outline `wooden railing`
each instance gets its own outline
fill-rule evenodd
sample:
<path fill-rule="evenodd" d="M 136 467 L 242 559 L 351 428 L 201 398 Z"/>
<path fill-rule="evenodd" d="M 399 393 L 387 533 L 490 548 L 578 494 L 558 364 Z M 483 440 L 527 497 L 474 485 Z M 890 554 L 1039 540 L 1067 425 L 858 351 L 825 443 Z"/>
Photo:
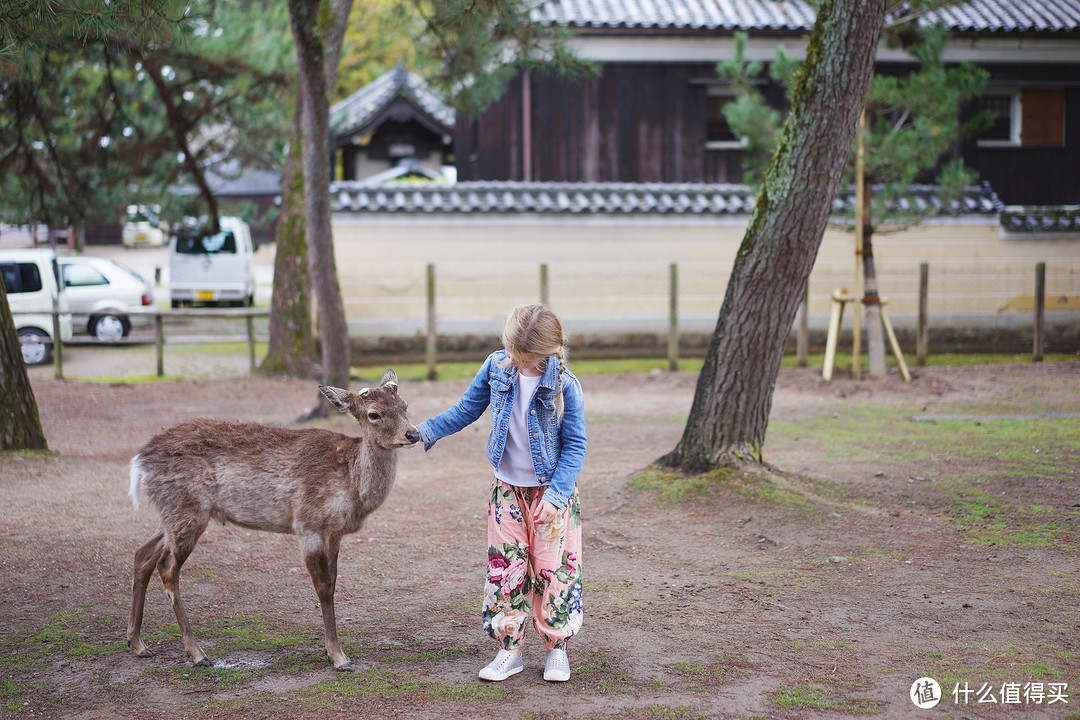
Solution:
<path fill-rule="evenodd" d="M 63 379 L 63 354 L 65 345 L 78 346 L 136 344 L 156 343 L 156 371 L 158 377 L 164 377 L 164 351 L 166 343 L 166 324 L 171 320 L 206 318 L 244 320 L 246 333 L 229 335 L 216 334 L 208 335 L 175 334 L 168 337 L 168 344 L 184 344 L 246 341 L 248 345 L 249 364 L 251 373 L 257 369 L 255 346 L 257 340 L 263 341 L 267 338 L 255 338 L 254 318 L 269 317 L 269 310 L 245 308 L 211 309 L 185 309 L 167 310 L 150 308 L 131 310 L 120 314 L 133 318 L 139 316 L 153 318 L 153 336 L 132 334 L 117 340 L 102 341 L 90 336 L 78 336 L 66 341 L 62 340 L 59 325 L 59 316 L 67 313 L 53 311 L 53 340 L 46 339 L 42 341 L 54 344 L 54 366 L 56 379 Z M 14 314 L 43 314 L 27 312 Z"/>

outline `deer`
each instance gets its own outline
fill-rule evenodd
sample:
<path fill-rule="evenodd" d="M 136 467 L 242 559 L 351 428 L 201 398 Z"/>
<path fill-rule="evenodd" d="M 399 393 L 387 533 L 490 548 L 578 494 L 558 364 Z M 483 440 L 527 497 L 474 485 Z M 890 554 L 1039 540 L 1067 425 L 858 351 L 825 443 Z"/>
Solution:
<path fill-rule="evenodd" d="M 358 530 L 366 518 L 388 498 L 396 479 L 397 449 L 417 444 L 421 434 L 407 419 L 407 404 L 398 391 L 398 379 L 393 370 L 386 370 L 379 386 L 354 392 L 320 384 L 319 392 L 342 413 L 351 415 L 361 424 L 359 437 L 317 428 L 298 429 L 257 423 L 197 418 L 163 430 L 146 443 L 131 460 L 129 494 L 136 511 L 143 495 L 158 511 L 161 523 L 152 537 L 135 552 L 130 613 L 127 630 L 128 644 L 137 657 L 153 656 L 141 635 L 146 589 L 156 567 L 180 629 L 184 648 L 195 666 L 212 665 L 194 637 L 180 594 L 180 570 L 211 520 L 244 528 L 296 535 L 321 607 L 327 658 L 337 671 L 354 669 L 338 640 L 334 604 L 339 549 L 342 537 Z"/>

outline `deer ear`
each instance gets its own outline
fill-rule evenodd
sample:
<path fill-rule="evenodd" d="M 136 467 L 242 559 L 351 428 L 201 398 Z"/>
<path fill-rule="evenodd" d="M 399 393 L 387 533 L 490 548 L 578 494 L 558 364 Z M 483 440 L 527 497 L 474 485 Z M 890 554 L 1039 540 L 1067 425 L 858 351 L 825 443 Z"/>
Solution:
<path fill-rule="evenodd" d="M 398 377 L 393 369 L 387 369 L 382 376 L 381 384 L 389 388 L 395 392 L 397 391 L 398 383 Z"/>
<path fill-rule="evenodd" d="M 320 392 L 342 413 L 351 414 L 349 398 L 351 394 L 346 390 L 330 386 L 319 385 Z M 360 391 L 362 396 L 364 391 Z"/>

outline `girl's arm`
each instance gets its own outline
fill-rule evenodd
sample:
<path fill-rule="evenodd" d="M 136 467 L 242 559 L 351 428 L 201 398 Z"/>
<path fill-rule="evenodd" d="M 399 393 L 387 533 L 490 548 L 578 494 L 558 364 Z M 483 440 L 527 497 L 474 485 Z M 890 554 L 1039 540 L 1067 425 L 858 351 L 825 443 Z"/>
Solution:
<path fill-rule="evenodd" d="M 576 482 L 584 462 L 587 441 L 585 433 L 585 426 L 582 389 L 575 377 L 571 382 L 564 383 L 563 395 L 564 403 L 564 411 L 560 429 L 561 453 L 550 483 L 542 497 L 557 508 L 565 507 L 576 486 Z"/>
<path fill-rule="evenodd" d="M 429 450 L 438 439 L 457 432 L 471 424 L 481 416 L 490 403 L 489 372 L 495 356 L 489 356 L 477 373 L 461 400 L 443 412 L 417 425 L 424 443 L 425 450 Z"/>

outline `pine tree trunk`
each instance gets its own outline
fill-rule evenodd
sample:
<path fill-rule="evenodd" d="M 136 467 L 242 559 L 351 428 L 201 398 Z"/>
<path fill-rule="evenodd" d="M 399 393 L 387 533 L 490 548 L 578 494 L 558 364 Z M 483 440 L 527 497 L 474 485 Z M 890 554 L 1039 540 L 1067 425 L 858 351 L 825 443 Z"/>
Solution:
<path fill-rule="evenodd" d="M 334 54 L 333 37 L 320 26 L 320 0 L 289 0 L 290 21 L 298 56 L 300 104 L 302 135 L 302 163 L 304 175 L 304 224 L 307 231 L 311 275 L 316 294 L 321 339 L 322 383 L 347 388 L 350 374 L 350 348 L 343 302 L 338 281 L 331 232 L 329 184 L 330 179 L 329 84 L 326 62 L 327 53 Z"/>
<path fill-rule="evenodd" d="M 823 0 L 807 48 L 807 57 L 779 143 L 733 268 L 720 314 L 698 382 L 690 416 L 677 448 L 657 462 L 695 472 L 719 466 L 762 462 L 762 451 L 779 363 L 830 214 L 833 199 L 855 136 L 857 122 L 874 69 L 874 58 L 885 14 L 885 0 Z"/>
<path fill-rule="evenodd" d="M 26 449 L 49 450 L 41 424 L 36 399 L 29 380 L 13 318 L 4 288 L 0 282 L 0 450 L 21 450 Z"/>
<path fill-rule="evenodd" d="M 268 353 L 260 367 L 260 372 L 267 374 L 279 374 L 291 377 L 316 379 L 320 376 L 318 356 L 312 325 L 312 283 L 307 260 L 308 252 L 304 223 L 303 204 L 304 197 L 299 112 L 294 119 L 289 152 L 282 178 L 282 202 L 275 242 L 276 246 L 273 293 L 271 303 Z"/>

